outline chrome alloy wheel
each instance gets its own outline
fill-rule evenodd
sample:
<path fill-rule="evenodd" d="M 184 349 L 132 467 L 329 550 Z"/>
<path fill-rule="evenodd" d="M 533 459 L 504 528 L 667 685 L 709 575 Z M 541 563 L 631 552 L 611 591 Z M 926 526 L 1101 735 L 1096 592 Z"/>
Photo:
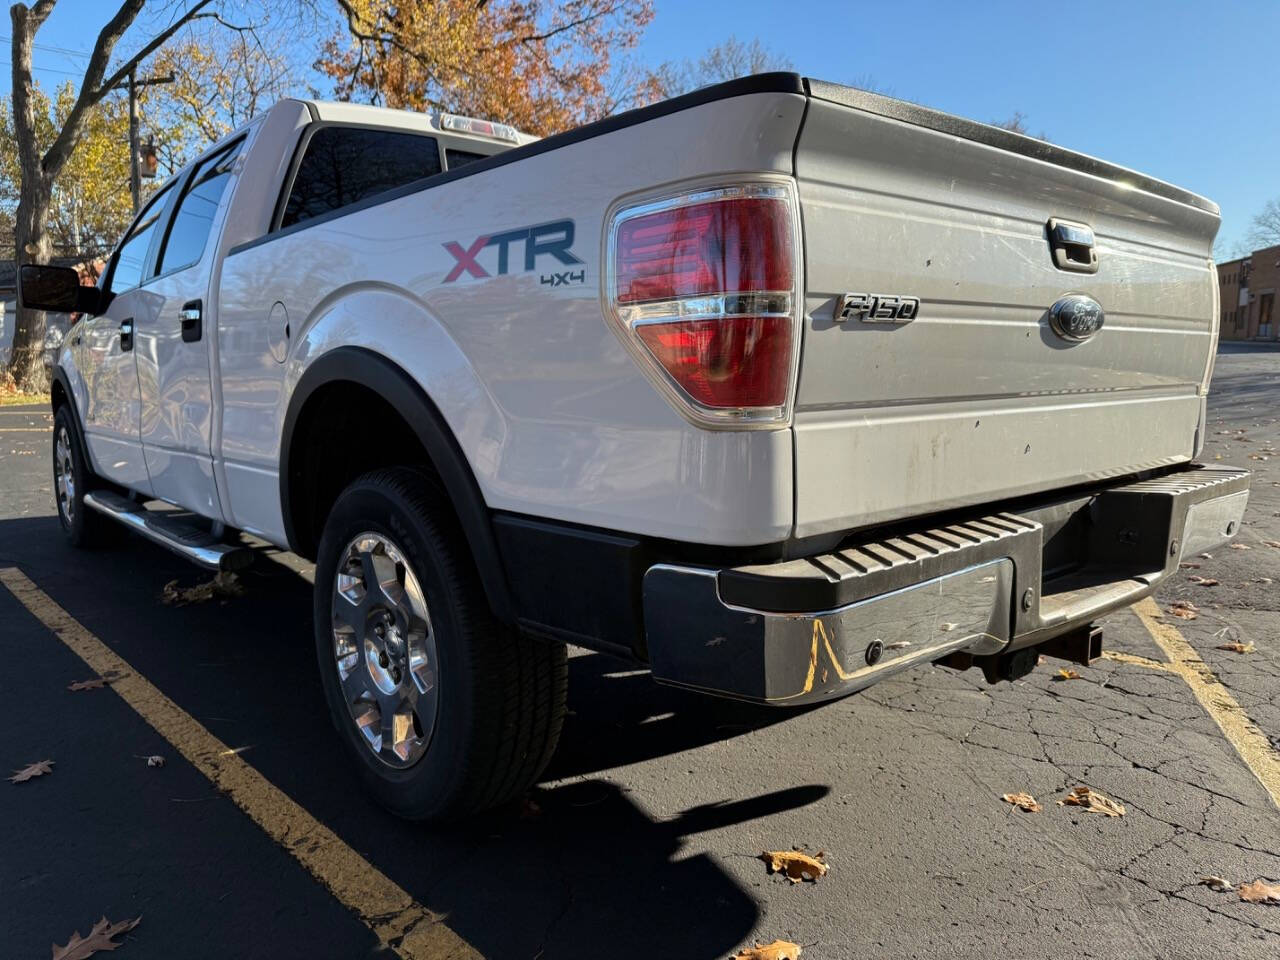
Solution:
<path fill-rule="evenodd" d="M 66 426 L 60 426 L 55 443 L 54 468 L 55 486 L 59 509 L 68 524 L 74 523 L 75 497 L 75 481 L 71 443 Z"/>
<path fill-rule="evenodd" d="M 437 708 L 437 655 L 434 635 L 422 587 L 401 550 L 381 533 L 365 532 L 352 539 L 343 551 L 335 576 L 331 605 L 334 655 L 343 696 L 351 719 L 367 746 L 382 762 L 394 768 L 407 768 L 422 757 L 430 741 Z"/>

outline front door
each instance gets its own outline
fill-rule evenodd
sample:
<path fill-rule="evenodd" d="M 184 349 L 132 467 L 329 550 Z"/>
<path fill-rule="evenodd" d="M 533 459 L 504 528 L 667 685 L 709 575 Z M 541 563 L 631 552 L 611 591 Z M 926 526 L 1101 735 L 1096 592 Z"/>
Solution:
<path fill-rule="evenodd" d="M 136 358 L 136 328 L 159 305 L 156 296 L 141 285 L 147 271 L 159 223 L 171 190 L 165 187 L 148 203 L 110 260 L 103 286 L 111 295 L 104 313 L 83 322 L 78 353 L 87 402 L 83 417 L 86 440 L 95 473 L 133 490 L 150 494 L 151 486 L 140 437 L 140 394 Z"/>
<path fill-rule="evenodd" d="M 211 452 L 213 409 L 209 342 L 216 332 L 210 277 L 223 200 L 229 197 L 234 162 L 243 144 L 243 138 L 203 158 L 181 184 L 173 215 L 156 252 L 155 277 L 146 286 L 158 303 L 135 328 L 138 373 L 141 395 L 141 441 L 155 496 L 214 519 L 222 518 L 213 475 Z"/>

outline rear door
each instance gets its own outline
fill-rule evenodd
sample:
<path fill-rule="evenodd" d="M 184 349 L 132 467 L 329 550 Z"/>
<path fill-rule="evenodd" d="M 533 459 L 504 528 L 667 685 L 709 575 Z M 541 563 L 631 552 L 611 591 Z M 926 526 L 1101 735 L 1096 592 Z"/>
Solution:
<path fill-rule="evenodd" d="M 213 409 L 210 345 L 215 339 L 214 303 L 210 302 L 210 275 L 214 265 L 221 213 L 231 192 L 236 161 L 245 142 L 243 136 L 202 158 L 181 182 L 173 210 L 158 245 L 153 277 L 146 286 L 157 303 L 136 325 L 141 441 L 155 496 L 218 520 L 222 517 L 212 469 L 211 444 Z"/>
<path fill-rule="evenodd" d="M 1216 275 L 1209 256 L 1219 217 L 1213 204 L 1164 184 L 1043 143 L 879 98 L 860 95 L 845 103 L 812 98 L 797 147 L 796 172 L 804 225 L 806 325 L 796 405 L 797 534 L 840 530 L 1119 476 L 1192 459 L 1199 444 L 1206 376 L 1216 337 Z M 1082 340 L 1063 334 L 1050 317 L 1055 304 L 1079 302 L 1087 296 L 1106 312 L 1103 326 Z M 882 298 L 876 316 L 856 306 L 840 317 L 845 295 Z M 1078 229 L 1054 233 L 1059 220 Z"/>
<path fill-rule="evenodd" d="M 173 192 L 172 183 L 159 191 L 147 204 L 109 262 L 103 288 L 112 295 L 103 314 L 84 320 L 78 333 L 81 341 L 76 348 L 87 399 L 83 418 L 86 440 L 96 473 L 133 490 L 150 494 L 151 484 L 141 444 L 140 427 L 141 420 L 139 383 L 137 368 L 137 328 L 157 309 L 157 296 L 144 285 L 152 264 L 159 228 Z"/>

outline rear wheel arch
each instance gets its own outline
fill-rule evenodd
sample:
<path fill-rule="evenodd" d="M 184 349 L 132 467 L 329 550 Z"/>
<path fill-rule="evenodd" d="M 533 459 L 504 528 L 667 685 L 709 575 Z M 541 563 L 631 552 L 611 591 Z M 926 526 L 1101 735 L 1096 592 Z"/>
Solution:
<path fill-rule="evenodd" d="M 328 509 L 351 480 L 377 467 L 424 466 L 434 474 L 448 498 L 468 543 L 492 612 L 505 623 L 514 623 L 505 575 L 487 507 L 466 457 L 444 418 L 422 387 L 405 371 L 386 356 L 364 348 L 346 346 L 329 351 L 309 364 L 291 395 L 282 431 L 279 478 L 282 519 L 290 549 L 314 560 Z"/>

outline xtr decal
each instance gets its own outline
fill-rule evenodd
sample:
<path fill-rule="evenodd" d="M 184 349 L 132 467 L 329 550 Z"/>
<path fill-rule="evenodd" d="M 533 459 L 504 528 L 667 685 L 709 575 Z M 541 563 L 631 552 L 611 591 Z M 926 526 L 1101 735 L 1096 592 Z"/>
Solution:
<path fill-rule="evenodd" d="M 538 255 L 549 255 L 562 265 L 573 266 L 585 262 L 571 252 L 575 230 L 574 221 L 566 219 L 479 237 L 465 247 L 455 240 L 442 244 L 456 262 L 444 279 L 444 283 L 453 283 L 465 272 L 474 278 L 486 278 L 493 275 L 477 259 L 488 247 L 497 247 L 495 275 L 505 275 L 511 272 L 528 272 L 536 269 Z M 511 246 L 523 243 L 523 268 L 511 269 Z"/>

